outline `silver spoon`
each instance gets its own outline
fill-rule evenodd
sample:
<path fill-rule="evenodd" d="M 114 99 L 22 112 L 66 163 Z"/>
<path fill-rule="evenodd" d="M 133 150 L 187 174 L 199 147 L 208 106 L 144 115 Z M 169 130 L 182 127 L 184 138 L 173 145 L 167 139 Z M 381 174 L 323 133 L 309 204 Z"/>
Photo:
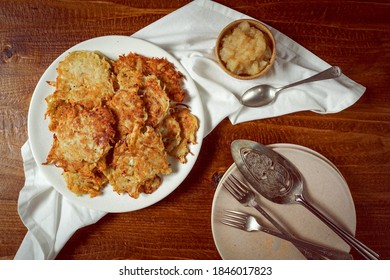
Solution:
<path fill-rule="evenodd" d="M 285 89 L 298 85 L 311 82 L 335 78 L 339 77 L 342 73 L 341 69 L 337 66 L 333 66 L 328 69 L 313 76 L 305 79 L 279 88 L 275 88 L 269 85 L 264 84 L 253 87 L 244 92 L 239 101 L 244 105 L 250 107 L 260 107 L 268 104 L 272 102 L 276 99 L 278 93 Z"/>
<path fill-rule="evenodd" d="M 292 163 L 276 152 L 269 148 L 256 142 L 247 140 L 235 140 L 232 144 L 232 155 L 237 166 L 240 171 L 253 187 L 256 190 L 263 196 L 273 202 L 280 204 L 288 204 L 297 203 L 302 205 L 308 209 L 337 234 L 348 244 L 359 252 L 363 256 L 367 259 L 378 259 L 379 255 L 371 249 L 358 240 L 352 235 L 334 223 L 310 203 L 305 198 L 303 193 L 304 187 L 304 183 L 302 175 Z"/>

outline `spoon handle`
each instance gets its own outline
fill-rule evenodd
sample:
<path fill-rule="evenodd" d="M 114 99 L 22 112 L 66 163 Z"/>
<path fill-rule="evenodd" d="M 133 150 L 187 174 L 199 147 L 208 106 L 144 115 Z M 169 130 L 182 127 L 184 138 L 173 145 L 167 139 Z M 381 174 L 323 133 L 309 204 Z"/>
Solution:
<path fill-rule="evenodd" d="M 310 77 L 303 80 L 298 81 L 288 85 L 282 87 L 277 90 L 280 91 L 285 89 L 298 85 L 311 82 L 323 80 L 336 78 L 340 76 L 341 76 L 342 72 L 339 66 L 333 66 L 315 75 Z"/>
<path fill-rule="evenodd" d="M 352 235 L 343 229 L 336 225 L 323 214 L 313 206 L 313 205 L 306 201 L 302 195 L 298 195 L 296 198 L 296 202 L 304 206 L 315 215 L 323 222 L 342 238 L 345 242 L 355 249 L 363 256 L 367 259 L 377 260 L 379 257 L 379 255 L 371 249 L 364 244 L 358 240 Z"/>

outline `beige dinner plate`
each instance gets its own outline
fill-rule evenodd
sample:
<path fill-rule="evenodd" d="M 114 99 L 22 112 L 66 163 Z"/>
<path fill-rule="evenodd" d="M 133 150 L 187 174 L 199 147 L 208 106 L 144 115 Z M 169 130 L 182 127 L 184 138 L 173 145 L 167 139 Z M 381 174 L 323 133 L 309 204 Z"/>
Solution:
<path fill-rule="evenodd" d="M 356 217 L 354 204 L 347 183 L 341 173 L 330 161 L 320 154 L 308 148 L 292 144 L 274 144 L 268 146 L 291 161 L 299 170 L 302 174 L 305 182 L 305 193 L 309 201 L 338 224 L 354 234 L 356 229 Z M 243 206 L 231 196 L 223 186 L 224 181 L 231 173 L 243 178 L 234 162 L 222 178 L 217 187 L 213 201 L 211 218 L 213 237 L 218 251 L 223 259 L 306 259 L 291 243 L 262 232 L 247 232 L 224 225 L 220 221 L 223 216 L 224 210 L 229 209 L 251 213 L 260 220 L 262 225 L 273 227 L 259 212 L 252 208 Z M 280 221 L 294 236 L 325 246 L 349 252 L 350 248 L 343 240 L 303 206 L 297 204 L 285 205 L 276 204 L 259 195 L 261 206 L 272 216 Z"/>

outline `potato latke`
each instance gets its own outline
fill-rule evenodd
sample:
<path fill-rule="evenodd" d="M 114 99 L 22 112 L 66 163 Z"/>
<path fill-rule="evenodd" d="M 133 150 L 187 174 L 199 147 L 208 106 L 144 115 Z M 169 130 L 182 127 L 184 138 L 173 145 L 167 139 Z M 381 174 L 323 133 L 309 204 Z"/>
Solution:
<path fill-rule="evenodd" d="M 188 108 L 176 103 L 184 101 L 185 93 L 182 84 L 184 77 L 172 63 L 163 58 L 150 58 L 134 53 L 120 56 L 115 62 L 105 58 L 102 54 L 90 51 L 76 51 L 69 54 L 58 66 L 56 81 L 48 83 L 55 86 L 55 91 L 46 98 L 47 106 L 46 116 L 50 118 L 49 128 L 53 133 L 53 143 L 45 164 L 53 164 L 62 169 L 64 178 L 69 189 L 77 195 L 88 194 L 92 197 L 99 195 L 108 182 L 116 193 L 126 193 L 134 198 L 138 198 L 140 193 L 152 193 L 162 184 L 162 176 L 172 172 L 168 159 L 168 154 L 182 163 L 186 163 L 186 156 L 190 151 L 189 144 L 196 144 L 196 133 L 198 129 L 198 120 Z"/>
<path fill-rule="evenodd" d="M 152 193 L 160 184 L 161 180 L 158 174 L 168 174 L 172 171 L 169 165 L 160 132 L 147 125 L 144 131 L 137 129 L 116 144 L 114 149 L 113 160 L 110 166 L 105 172 L 114 190 L 119 193 L 127 192 L 132 197 L 137 198 L 140 192 Z"/>

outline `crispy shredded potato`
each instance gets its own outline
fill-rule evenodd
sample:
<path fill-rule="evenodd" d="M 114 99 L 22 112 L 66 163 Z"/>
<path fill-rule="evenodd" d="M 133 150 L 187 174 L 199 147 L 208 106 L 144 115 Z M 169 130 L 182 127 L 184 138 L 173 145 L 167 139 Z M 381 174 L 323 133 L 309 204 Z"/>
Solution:
<path fill-rule="evenodd" d="M 163 87 L 170 100 L 177 102 L 183 102 L 185 96 L 185 92 L 182 86 L 182 82 L 184 77 L 180 72 L 176 70 L 174 64 L 163 58 L 150 58 L 134 53 L 130 53 L 126 56 L 120 56 L 118 60 L 114 64 L 114 69 L 117 76 L 119 86 L 122 88 L 130 88 L 136 85 L 142 88 L 144 84 L 144 77 L 151 75 L 155 75 L 159 81 L 160 80 Z"/>
<path fill-rule="evenodd" d="M 115 95 L 108 103 L 109 108 L 110 108 L 116 117 L 117 125 L 117 135 L 119 139 L 123 138 L 128 134 L 132 133 L 133 129 L 139 129 L 143 127 L 148 117 L 144 102 L 141 97 L 138 93 L 138 86 L 130 89 L 121 89 L 117 91 Z"/>
<path fill-rule="evenodd" d="M 81 105 L 86 108 L 91 108 L 100 106 L 114 95 L 114 88 L 113 84 L 115 77 L 112 71 L 110 62 L 107 58 L 96 52 L 76 51 L 70 53 L 64 60 L 59 63 L 57 70 L 58 75 L 55 83 L 56 89 L 55 95 L 50 98 L 55 98 L 67 101 L 68 103 Z"/>
<path fill-rule="evenodd" d="M 198 121 L 196 117 L 192 114 L 188 108 L 176 107 L 178 108 L 173 109 L 171 114 L 174 119 L 178 122 L 180 129 L 180 140 L 179 144 L 170 151 L 169 154 L 177 159 L 182 163 L 186 163 L 186 156 L 190 151 L 188 144 L 195 144 L 196 140 L 195 135 L 199 127 Z"/>
<path fill-rule="evenodd" d="M 48 84 L 55 86 L 55 91 L 46 98 L 47 108 L 45 116 L 50 118 L 49 130 L 53 132 L 53 143 L 44 165 L 53 164 L 64 170 L 63 175 L 69 189 L 77 195 L 89 194 L 90 198 L 99 195 L 108 182 L 116 193 L 125 193 L 134 198 L 138 198 L 141 193 L 152 193 L 162 184 L 162 176 L 172 172 L 168 159 L 168 154 L 182 163 L 187 162 L 186 157 L 190 151 L 189 144 L 196 144 L 196 133 L 198 129 L 198 120 L 187 108 L 180 105 L 171 105 L 184 100 L 185 92 L 182 87 L 183 75 L 177 71 L 172 63 L 162 58 L 148 58 L 139 54 L 131 53 L 119 57 L 118 61 L 111 61 L 99 53 L 88 51 L 76 51 L 69 54 L 57 67 L 57 80 Z"/>
<path fill-rule="evenodd" d="M 172 171 L 169 165 L 163 142 L 159 131 L 147 125 L 146 131 L 136 130 L 129 134 L 115 146 L 113 157 L 113 161 L 110 168 L 106 170 L 106 174 L 115 191 L 119 193 L 127 192 L 132 197 L 137 198 L 140 192 L 145 192 L 150 193 L 157 188 L 161 180 L 158 174 L 168 174 Z"/>

